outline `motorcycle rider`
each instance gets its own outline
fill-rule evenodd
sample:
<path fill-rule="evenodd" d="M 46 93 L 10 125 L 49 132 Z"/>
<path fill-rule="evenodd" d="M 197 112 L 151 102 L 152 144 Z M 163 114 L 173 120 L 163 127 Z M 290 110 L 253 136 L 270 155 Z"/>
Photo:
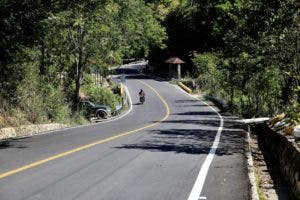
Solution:
<path fill-rule="evenodd" d="M 141 89 L 139 93 L 140 101 L 142 104 L 145 100 L 145 92 Z"/>

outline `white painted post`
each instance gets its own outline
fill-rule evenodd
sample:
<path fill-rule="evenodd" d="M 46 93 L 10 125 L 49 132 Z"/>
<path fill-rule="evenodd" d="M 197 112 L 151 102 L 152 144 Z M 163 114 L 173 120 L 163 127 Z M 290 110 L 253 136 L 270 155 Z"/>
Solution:
<path fill-rule="evenodd" d="M 181 79 L 181 68 L 180 64 L 177 65 L 177 69 L 178 81 L 182 80 Z"/>

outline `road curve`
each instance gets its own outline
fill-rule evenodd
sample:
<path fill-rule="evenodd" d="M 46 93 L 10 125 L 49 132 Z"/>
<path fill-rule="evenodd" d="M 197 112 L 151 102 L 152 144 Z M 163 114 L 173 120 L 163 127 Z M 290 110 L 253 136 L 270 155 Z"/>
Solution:
<path fill-rule="evenodd" d="M 43 200 L 71 199 L 140 200 L 185 200 L 189 197 L 200 170 L 210 151 L 220 125 L 220 118 L 214 110 L 203 102 L 193 99 L 169 83 L 132 75 L 126 80 L 126 84 L 132 96 L 133 108 L 129 114 L 122 118 L 111 122 L 101 123 L 79 128 L 63 130 L 43 135 L 9 140 L 0 142 L 0 200 L 6 200 Z M 249 199 L 249 187 L 243 147 L 244 139 L 244 132 L 241 125 L 237 123 L 233 117 L 223 115 L 224 123 L 219 144 L 211 164 L 200 195 L 201 199 Z M 146 103 L 139 106 L 137 93 L 141 87 L 146 93 Z"/>

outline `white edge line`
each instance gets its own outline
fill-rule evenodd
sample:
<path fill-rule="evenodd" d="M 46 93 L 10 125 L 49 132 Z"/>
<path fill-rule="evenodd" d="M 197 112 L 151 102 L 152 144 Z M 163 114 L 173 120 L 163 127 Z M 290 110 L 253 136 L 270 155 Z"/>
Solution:
<path fill-rule="evenodd" d="M 203 164 L 202 165 L 196 180 L 188 198 L 188 200 L 198 200 L 201 194 L 207 175 L 208 171 L 214 157 L 220 141 L 221 133 L 223 128 L 224 122 L 223 118 L 219 112 L 214 108 L 207 103 L 199 99 L 192 95 L 185 92 L 181 89 L 175 86 L 175 88 L 176 88 L 181 91 L 185 94 L 189 96 L 202 102 L 211 108 L 213 111 L 217 113 L 220 119 L 220 125 L 217 132 L 216 136 L 209 152 Z"/>
<path fill-rule="evenodd" d="M 57 129 L 49 131 L 42 132 L 37 134 L 31 135 L 29 136 L 32 137 L 42 135 L 48 134 L 49 133 L 53 133 L 67 130 L 71 130 L 73 129 L 87 127 L 91 126 L 95 126 L 101 124 L 107 123 L 118 120 L 126 116 L 131 112 L 133 108 L 132 101 L 129 90 L 128 90 L 127 86 L 124 85 L 125 92 L 127 93 L 129 101 L 129 104 L 130 108 L 123 114 L 117 117 L 104 121 L 103 121 L 96 123 L 89 124 L 85 125 L 81 125 L 72 127 Z M 29 137 L 27 136 L 20 136 L 20 138 L 25 137 Z M 8 139 L 10 139 L 9 137 Z"/>

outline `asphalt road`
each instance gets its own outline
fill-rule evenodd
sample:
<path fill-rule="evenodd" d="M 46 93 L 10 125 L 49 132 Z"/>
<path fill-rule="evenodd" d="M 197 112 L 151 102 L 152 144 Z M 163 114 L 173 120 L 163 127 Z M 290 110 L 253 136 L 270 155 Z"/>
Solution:
<path fill-rule="evenodd" d="M 167 82 L 133 76 L 126 79 L 126 84 L 132 97 L 133 108 L 131 112 L 122 118 L 109 122 L 95 124 L 88 126 L 64 130 L 37 136 L 7 140 L 0 143 L 0 200 L 67 200 L 72 199 L 137 200 L 165 200 L 210 199 L 234 200 L 249 199 L 249 187 L 244 150 L 244 132 L 241 125 L 236 122 L 234 117 L 226 116 L 220 117 L 213 109 L 206 104 L 191 97 Z M 146 93 L 146 101 L 142 106 L 138 102 L 138 91 L 142 88 Z M 211 149 L 218 131 L 221 135 L 217 148 Z M 198 197 L 191 195 L 192 189 L 201 190 Z M 201 168 L 207 167 L 207 172 L 198 177 Z M 198 185 L 194 186 L 198 179 L 202 179 L 203 187 Z M 224 121 L 223 125 L 220 129 L 221 117 Z M 208 158 L 212 158 L 211 163 Z"/>

